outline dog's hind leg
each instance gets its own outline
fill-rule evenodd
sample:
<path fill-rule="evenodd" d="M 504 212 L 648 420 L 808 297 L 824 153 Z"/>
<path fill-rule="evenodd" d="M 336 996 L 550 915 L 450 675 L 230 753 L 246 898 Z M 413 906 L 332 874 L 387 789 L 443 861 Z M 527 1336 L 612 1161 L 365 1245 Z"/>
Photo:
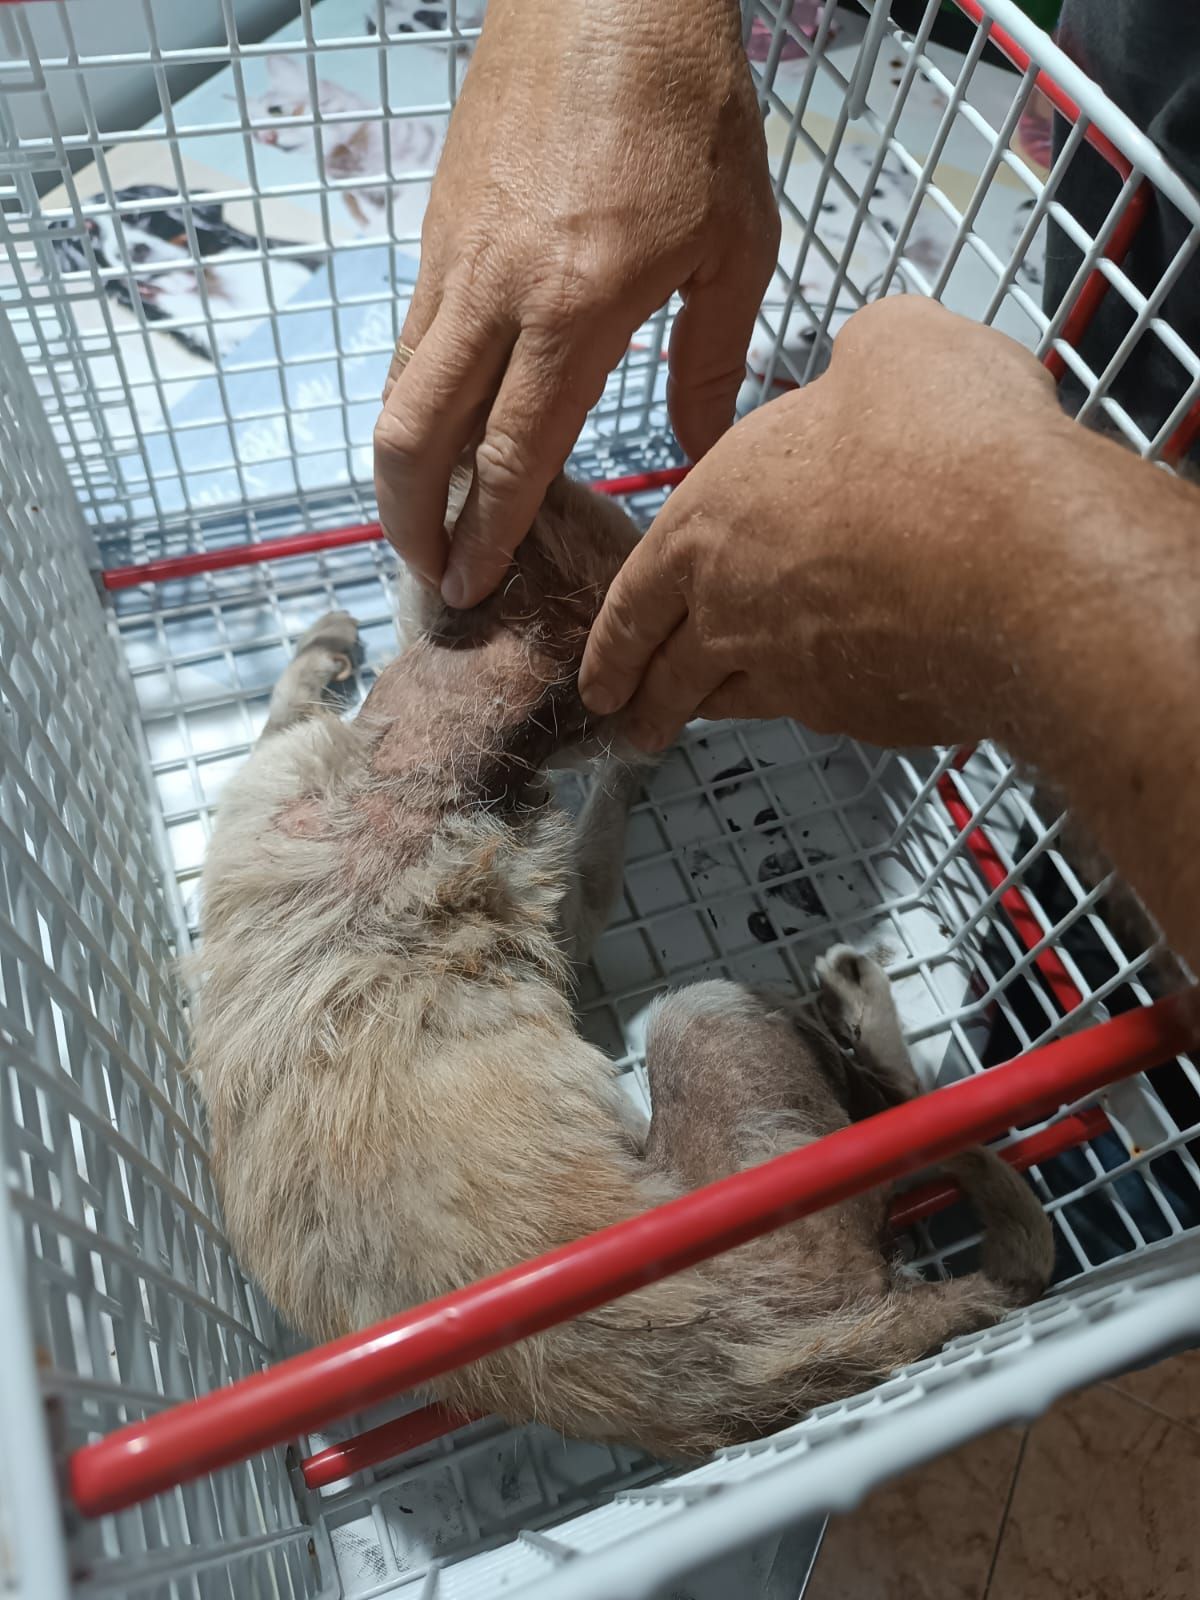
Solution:
<path fill-rule="evenodd" d="M 573 965 L 580 966 L 589 959 L 596 941 L 609 918 L 621 889 L 627 816 L 642 781 L 638 769 L 616 762 L 598 763 L 590 792 L 576 825 L 572 876 L 561 914 L 563 941 Z"/>
<path fill-rule="evenodd" d="M 985 1228 L 981 1259 L 983 1274 L 936 1287 L 943 1298 L 931 1297 L 929 1314 L 935 1321 L 949 1316 L 952 1332 L 970 1331 L 971 1317 L 981 1317 L 980 1326 L 994 1318 L 990 1309 L 998 1294 L 1006 1305 L 1034 1300 L 1048 1284 L 1054 1268 L 1054 1242 L 1051 1227 L 1029 1183 L 993 1151 L 981 1145 L 945 1159 L 937 1169 L 956 1179 Z M 884 1105 L 898 1105 L 921 1093 L 903 1038 L 889 981 L 879 964 L 845 946 L 836 946 L 817 962 L 821 1010 L 832 1033 L 852 1052 L 859 1071 Z M 952 1319 L 960 1313 L 967 1319 L 961 1328 Z M 952 1310 L 955 1294 L 962 1302 L 958 1313 Z"/>
<path fill-rule="evenodd" d="M 346 681 L 353 674 L 359 649 L 357 623 L 345 611 L 334 611 L 323 616 L 299 638 L 292 658 L 273 691 L 262 737 L 284 730 L 329 705 L 328 692 L 333 685 Z"/>
<path fill-rule="evenodd" d="M 891 985 L 885 971 L 877 962 L 845 945 L 837 945 L 817 960 L 815 968 L 819 986 L 818 1003 L 823 1020 L 836 1041 L 849 1051 L 885 1106 L 901 1104 L 918 1096 L 921 1090 L 902 1031 Z"/>
<path fill-rule="evenodd" d="M 834 1046 L 816 1030 L 798 1026 L 788 1009 L 739 984 L 719 980 L 703 982 L 665 996 L 656 1006 L 647 1031 L 646 1064 L 653 1112 L 646 1155 L 689 1187 L 709 1183 L 845 1125 L 848 1119 L 818 1058 L 821 1047 L 834 1054 Z"/>

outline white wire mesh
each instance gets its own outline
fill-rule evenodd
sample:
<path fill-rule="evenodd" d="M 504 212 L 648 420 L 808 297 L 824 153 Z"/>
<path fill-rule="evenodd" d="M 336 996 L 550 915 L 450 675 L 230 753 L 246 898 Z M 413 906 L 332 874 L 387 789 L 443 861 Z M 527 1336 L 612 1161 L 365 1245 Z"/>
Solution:
<path fill-rule="evenodd" d="M 161 553 L 158 540 L 204 548 L 208 521 L 225 509 L 252 516 L 286 505 L 296 525 L 317 527 L 370 514 L 371 438 L 381 382 L 416 271 L 420 218 L 464 58 L 476 33 L 479 11 L 465 3 L 424 9 L 382 0 L 319 0 L 266 43 L 243 40 L 233 0 L 210 0 L 212 42 L 200 48 L 168 49 L 160 41 L 171 0 L 143 0 L 144 29 L 128 49 L 88 53 L 78 47 L 74 7 L 45 0 L 40 47 L 29 6 L 0 7 L 0 142 L 8 152 L 0 184 L 0 289 L 89 517 L 110 535 L 105 555 Z M 592 426 L 609 437 L 625 432 L 643 443 L 663 427 L 660 375 L 666 312 L 653 320 L 612 380 Z M 118 73 L 139 106 L 151 95 L 160 111 L 149 123 L 128 127 L 115 107 L 99 116 L 97 86 Z M 53 90 L 65 80 L 73 87 L 85 126 L 68 134 L 55 121 Z M 172 80 L 183 69 L 221 69 L 174 104 Z M 402 33 L 403 17 L 445 14 L 445 29 Z"/>
<path fill-rule="evenodd" d="M 991 0 L 984 9 L 1034 55 L 1023 75 L 1000 73 L 986 61 L 990 16 L 962 52 L 930 41 L 941 5 L 918 7 L 914 34 L 888 24 L 874 60 L 860 52 L 866 27 L 856 8 L 824 6 L 814 41 L 805 39 L 789 5 L 755 0 L 752 10 L 766 42 L 759 82 L 785 232 L 775 281 L 762 312 L 753 399 L 810 379 L 827 360 L 829 338 L 854 309 L 886 292 L 930 293 L 953 309 L 998 326 L 1040 354 L 1056 350 L 1072 375 L 1072 400 L 1085 420 L 1103 421 L 1141 453 L 1156 460 L 1200 394 L 1200 357 L 1162 307 L 1186 307 L 1188 274 L 1200 236 L 1200 202 L 1137 130 L 1062 55 L 1054 58 L 1055 77 L 1085 112 L 1051 149 L 1050 111 L 1035 84 L 1047 57 L 1043 38 L 1010 0 Z M 1118 262 L 1101 258 L 1135 191 L 1147 176 L 1156 185 L 1148 231 L 1169 241 L 1162 264 L 1150 281 L 1134 282 Z M 1094 267 L 1104 275 L 1110 296 L 1129 307 L 1116 339 L 1083 354 L 1061 339 L 1062 325 Z M 1127 169 L 1118 177 L 1086 144 L 1096 115 Z M 1163 372 L 1157 391 L 1148 396 L 1122 381 L 1127 369 L 1144 381 L 1150 362 Z M 1047 297 L 1047 241 L 1053 228 L 1055 299 Z M 853 82 L 864 92 L 861 116 L 851 119 L 848 90 Z M 1070 175 L 1072 208 L 1059 196 Z"/>
<path fill-rule="evenodd" d="M 248 750 L 292 641 L 323 610 L 343 606 L 359 619 L 367 652 L 357 694 L 394 648 L 390 554 L 368 546 L 121 593 L 113 616 L 135 695 L 111 651 L 86 573 L 88 525 L 106 564 L 367 520 L 375 398 L 413 278 L 422 199 L 480 9 L 450 0 L 442 28 L 401 0 L 318 0 L 272 40 L 250 39 L 233 0 L 212 0 L 205 43 L 173 46 L 166 0 L 141 0 L 139 35 L 101 51 L 82 42 L 79 0 L 0 7 L 0 298 L 8 313 L 0 364 L 19 375 L 0 405 L 7 557 L 0 579 L 0 1046 L 5 1058 L 4 1149 L 29 1311 L 60 1448 L 253 1368 L 281 1345 L 224 1249 L 194 1101 L 180 1075 L 185 1019 L 169 973 L 172 941 L 187 942 L 200 861 L 221 787 Z M 1168 1278 L 1195 1266 L 1188 1231 L 1200 1224 L 1200 1080 L 1190 1062 L 1169 1063 L 1104 1097 L 1113 1131 L 1031 1173 L 1055 1223 L 1064 1296 L 772 1441 L 648 1493 L 652 1464 L 487 1423 L 300 1503 L 278 1453 L 75 1533 L 72 1555 L 81 1592 L 183 1596 L 409 1592 L 454 1597 L 540 1583 L 547 1595 L 658 1592 L 670 1575 L 799 1515 L 817 1518 L 893 1468 L 1012 1413 L 1105 1368 L 1094 1337 L 1105 1322 L 1114 1367 L 1153 1348 L 1152 1324 L 1183 1326 Z M 1154 995 L 1163 981 L 1155 940 L 1002 754 L 985 747 L 960 768 L 948 755 L 876 751 L 780 725 L 698 729 L 668 758 L 632 818 L 624 895 L 583 996 L 583 1024 L 643 1099 L 642 1018 L 655 992 L 715 972 L 803 990 L 814 954 L 841 938 L 885 952 L 925 1082 L 945 1081 Z M 867 7 L 827 5 L 810 39 L 789 3 L 747 7 L 785 240 L 751 354 L 745 405 L 818 374 L 844 317 L 878 293 L 927 292 L 1065 362 L 1079 412 L 1156 458 L 1200 392 L 1200 364 L 1174 311 L 1191 284 L 1200 208 L 1150 146 L 1041 43 L 1008 0 L 988 6 L 1114 140 L 1129 164 L 1086 227 L 1060 197 L 1085 144 L 1083 123 L 1037 160 L 1035 75 L 1001 71 L 977 28 L 961 53 L 933 41 L 936 0 L 902 33 L 881 10 L 869 50 Z M 669 306 L 641 331 L 598 406 L 575 463 L 583 475 L 608 476 L 676 460 L 662 402 Z M 1150 283 L 1101 257 L 1144 173 L 1175 228 L 1167 269 Z M 1071 348 L 1060 335 L 1073 298 L 1097 264 L 1129 316 L 1107 346 Z M 916 1229 L 911 1252 L 931 1272 L 969 1267 L 976 1239 L 954 1212 Z M 714 1593 L 781 1592 L 773 1542 L 733 1573 L 713 1566 Z M 1163 349 L 1173 376 L 1144 406 L 1128 377 Z M 1049 229 L 1065 241 L 1064 293 L 1044 298 Z M 1028 949 L 1001 901 L 1017 886 L 1041 938 Z M 989 887 L 970 844 L 985 826 L 1003 877 Z M 916 1404 L 920 1438 L 896 1445 L 892 1417 Z M 369 154 L 346 171 L 349 131 Z M 148 816 L 138 773 L 146 768 L 157 806 Z M 1050 951 L 1062 966 L 1056 985 L 1037 964 Z M 800 1573 L 811 1539 L 784 1563 Z"/>
<path fill-rule="evenodd" d="M 0 321 L 0 363 L 8 375 L 0 402 L 0 503 L 5 557 L 0 572 L 0 1053 L 4 1074 L 0 1134 L 20 1272 L 18 1289 L 32 1328 L 42 1386 L 60 1449 L 256 1369 L 278 1345 L 272 1320 L 261 1312 L 226 1246 L 206 1157 L 202 1117 L 182 1070 L 186 1047 L 184 1012 L 174 980 L 171 929 L 127 685 L 86 565 L 88 540 L 6 324 Z M 127 1558 L 162 1577 L 184 1552 L 248 1549 L 206 1593 L 238 1594 L 250 1560 L 269 1570 L 283 1595 L 312 1593 L 314 1572 L 280 1459 L 271 1456 L 248 1464 L 225 1483 L 202 1484 L 79 1531 L 74 1562 L 112 1575 Z"/>

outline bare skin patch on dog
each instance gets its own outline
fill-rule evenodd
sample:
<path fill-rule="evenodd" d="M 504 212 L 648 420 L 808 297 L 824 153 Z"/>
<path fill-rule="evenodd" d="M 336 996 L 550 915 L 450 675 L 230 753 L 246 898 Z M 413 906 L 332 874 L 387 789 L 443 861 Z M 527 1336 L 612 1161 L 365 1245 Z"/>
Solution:
<path fill-rule="evenodd" d="M 546 795 L 541 771 L 552 750 L 566 744 L 582 729 L 583 712 L 573 685 L 529 643 L 501 626 L 478 638 L 463 637 L 447 643 L 425 640 L 382 671 L 362 712 L 364 722 L 378 721 L 380 729 L 371 760 L 371 771 L 395 806 L 436 813 L 477 806 L 503 810 L 538 807 Z"/>
<path fill-rule="evenodd" d="M 276 815 L 275 826 L 289 838 L 319 841 L 327 841 L 331 836 L 330 827 L 323 796 L 307 796 L 298 800 L 290 802 Z"/>

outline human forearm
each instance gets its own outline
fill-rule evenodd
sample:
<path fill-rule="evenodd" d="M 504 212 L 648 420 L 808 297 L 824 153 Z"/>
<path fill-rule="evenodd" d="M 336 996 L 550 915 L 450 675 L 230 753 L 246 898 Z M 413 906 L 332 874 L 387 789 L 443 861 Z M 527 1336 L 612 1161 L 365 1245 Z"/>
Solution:
<path fill-rule="evenodd" d="M 589 641 L 579 681 L 586 703 L 609 713 L 628 702 L 627 730 L 636 744 L 660 749 L 690 716 L 793 716 L 812 727 L 886 745 L 965 743 L 993 736 L 1055 781 L 1191 963 L 1200 965 L 1197 862 L 1187 830 L 1200 775 L 1200 593 L 1200 494 L 1064 418 L 1045 369 L 1007 338 L 907 295 L 877 303 L 851 319 L 837 339 L 829 372 L 807 388 L 763 407 L 735 427 L 676 491 L 615 582 Z"/>
<path fill-rule="evenodd" d="M 1200 783 L 1200 491 L 1140 462 L 1118 446 L 1066 425 L 1049 432 L 1038 469 L 1026 476 L 1020 527 L 1004 538 L 1005 568 L 986 640 L 995 679 L 986 715 L 987 731 L 1053 782 L 1087 830 L 1145 902 L 1175 948 L 1200 971 L 1200 859 L 1192 835 Z"/>

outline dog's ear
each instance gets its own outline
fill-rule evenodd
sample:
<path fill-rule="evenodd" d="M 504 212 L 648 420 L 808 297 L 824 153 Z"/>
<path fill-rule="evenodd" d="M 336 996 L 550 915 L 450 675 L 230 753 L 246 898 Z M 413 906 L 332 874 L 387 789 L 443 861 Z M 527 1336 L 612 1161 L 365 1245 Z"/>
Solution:
<path fill-rule="evenodd" d="M 209 201 L 203 204 L 193 204 L 191 210 L 192 219 L 200 249 L 202 254 L 209 254 L 214 249 L 225 243 L 228 231 L 223 220 L 223 204 Z"/>

